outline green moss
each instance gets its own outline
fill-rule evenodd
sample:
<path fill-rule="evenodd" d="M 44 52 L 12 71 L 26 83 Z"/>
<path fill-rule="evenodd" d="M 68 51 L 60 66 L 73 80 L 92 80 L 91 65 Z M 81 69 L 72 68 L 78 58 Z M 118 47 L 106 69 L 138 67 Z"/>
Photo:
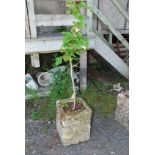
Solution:
<path fill-rule="evenodd" d="M 116 108 L 116 96 L 108 94 L 109 93 L 99 91 L 99 90 L 94 88 L 94 87 L 90 86 L 92 87 L 87 88 L 87 90 L 86 91 L 82 93 L 81 97 L 83 98 L 93 111 L 94 113 L 97 109 L 98 114 L 104 117 L 106 117 L 112 114 Z"/>

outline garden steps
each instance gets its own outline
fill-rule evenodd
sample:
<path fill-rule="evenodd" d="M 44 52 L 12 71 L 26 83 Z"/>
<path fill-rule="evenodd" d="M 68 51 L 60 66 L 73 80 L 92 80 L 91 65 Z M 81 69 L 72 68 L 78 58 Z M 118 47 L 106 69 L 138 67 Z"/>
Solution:
<path fill-rule="evenodd" d="M 96 35 L 95 43 L 94 47 L 95 51 L 99 54 L 110 64 L 120 73 L 126 78 L 128 79 L 129 77 L 129 68 L 127 64 L 113 51 L 114 50 L 110 48 L 100 37 Z"/>

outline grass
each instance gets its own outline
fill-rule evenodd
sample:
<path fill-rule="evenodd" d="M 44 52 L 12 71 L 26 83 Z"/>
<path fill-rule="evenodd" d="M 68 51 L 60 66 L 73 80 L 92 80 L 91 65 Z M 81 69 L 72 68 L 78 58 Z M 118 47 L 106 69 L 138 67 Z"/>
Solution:
<path fill-rule="evenodd" d="M 80 98 L 81 96 L 90 107 L 93 111 L 93 113 L 97 111 L 98 115 L 105 118 L 106 117 L 110 116 L 114 111 L 116 107 L 116 96 L 105 92 L 101 91 L 97 88 L 92 85 L 88 87 L 86 91 L 81 93 L 79 96 Z M 52 90 L 51 93 L 47 98 L 40 102 L 42 102 L 43 103 L 38 102 L 38 98 L 35 98 L 35 103 L 37 102 L 37 106 L 31 107 L 33 108 L 31 117 L 32 117 L 33 120 L 47 120 L 51 121 L 55 120 L 56 116 L 56 104 L 55 104 L 57 99 L 67 98 L 70 97 L 67 91 L 64 96 L 64 91 L 60 89 L 60 90 L 56 91 L 58 92 L 52 93 Z M 63 84 L 65 83 L 64 81 Z"/>
<path fill-rule="evenodd" d="M 117 103 L 116 105 L 116 96 L 111 94 L 109 94 L 105 92 L 101 91 L 93 86 L 89 86 L 86 91 L 81 94 L 81 96 L 91 108 L 93 111 L 93 112 L 97 111 L 98 114 L 103 117 L 107 117 L 109 116 L 115 111 Z"/>
<path fill-rule="evenodd" d="M 31 116 L 33 120 L 51 120 L 49 121 L 55 120 L 56 116 L 56 101 L 59 99 L 69 98 L 71 96 L 72 92 L 71 81 L 70 76 L 66 70 L 65 72 L 61 73 L 59 72 L 54 79 L 54 81 L 52 85 L 50 93 L 48 97 L 46 97 L 46 99 L 42 101 L 44 103 L 37 103 L 37 106 L 35 107 L 31 107 L 33 108 Z M 34 102 L 38 102 L 39 100 L 40 99 L 36 96 L 34 96 L 33 100 Z M 32 99 L 31 102 L 32 104 Z"/>
<path fill-rule="evenodd" d="M 98 89 L 93 87 L 94 86 L 89 86 L 86 91 L 79 95 L 79 96 L 83 98 L 93 111 L 94 113 L 97 109 L 98 114 L 103 117 L 107 117 L 113 113 L 116 107 L 116 96 L 103 92 L 99 91 Z M 67 93 L 66 95 L 65 93 L 66 97 L 59 97 L 60 96 L 56 94 L 51 92 L 51 95 L 44 100 L 39 102 L 39 99 L 34 97 L 33 102 L 34 100 L 33 104 L 36 103 L 37 103 L 37 107 L 33 106 L 32 114 L 31 116 L 33 120 L 51 120 L 49 121 L 55 120 L 56 116 L 56 106 L 55 104 L 57 99 L 63 98 L 67 98 L 69 97 Z M 32 99 L 31 102 L 32 104 Z M 60 95 L 61 96 L 61 92 Z M 52 97 L 53 95 L 53 99 Z"/>

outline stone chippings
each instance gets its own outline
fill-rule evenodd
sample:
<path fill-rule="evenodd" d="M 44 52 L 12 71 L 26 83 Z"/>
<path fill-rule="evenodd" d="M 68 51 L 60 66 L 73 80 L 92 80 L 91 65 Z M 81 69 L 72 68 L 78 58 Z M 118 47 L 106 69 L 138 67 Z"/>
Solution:
<path fill-rule="evenodd" d="M 127 91 L 123 92 L 122 92 L 118 94 L 117 99 L 117 107 L 115 113 L 115 120 L 117 121 L 128 130 L 129 130 L 129 92 Z"/>
<path fill-rule="evenodd" d="M 58 100 L 56 104 L 57 108 L 57 115 L 56 122 L 57 130 L 58 132 L 63 145 L 66 146 L 73 144 L 78 144 L 79 142 L 83 142 L 88 140 L 90 139 L 91 119 L 92 112 L 91 110 L 84 101 L 80 98 L 79 99 L 83 104 L 85 108 L 86 109 L 75 111 L 76 112 L 67 113 L 63 114 L 63 111 L 61 107 L 61 104 L 71 101 L 69 100 Z"/>

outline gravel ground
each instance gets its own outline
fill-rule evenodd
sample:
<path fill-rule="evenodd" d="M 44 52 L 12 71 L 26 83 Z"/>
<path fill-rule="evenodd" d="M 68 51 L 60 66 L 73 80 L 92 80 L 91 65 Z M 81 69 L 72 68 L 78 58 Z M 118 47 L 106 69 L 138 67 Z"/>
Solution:
<path fill-rule="evenodd" d="M 30 119 L 26 119 L 26 136 L 25 149 L 26 155 L 128 155 L 129 153 L 129 146 L 128 148 L 129 142 L 128 143 L 129 138 L 128 131 L 114 120 L 113 116 L 106 119 L 101 118 L 97 116 L 95 116 L 92 121 L 91 138 L 89 141 L 75 145 L 73 145 L 66 147 L 62 146 L 58 135 L 56 129 L 56 125 L 54 121 L 54 123 L 42 121 L 33 121 Z"/>

